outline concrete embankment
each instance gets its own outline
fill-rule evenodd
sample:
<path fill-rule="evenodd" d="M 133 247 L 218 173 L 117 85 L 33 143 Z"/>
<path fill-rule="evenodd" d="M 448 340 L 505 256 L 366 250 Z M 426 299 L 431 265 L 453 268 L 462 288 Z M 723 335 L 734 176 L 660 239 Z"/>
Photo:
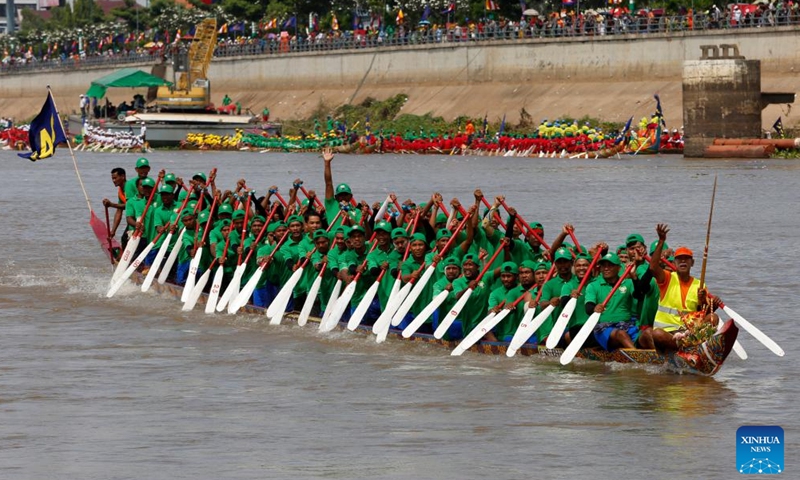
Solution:
<path fill-rule="evenodd" d="M 499 120 L 505 113 L 509 122 L 516 122 L 523 107 L 537 120 L 565 115 L 580 117 L 586 115 L 612 121 L 623 121 L 632 114 L 639 118 L 652 113 L 655 106 L 652 95 L 659 92 L 670 129 L 682 125 L 681 77 L 683 60 L 700 58 L 700 44 L 738 44 L 742 56 L 762 61 L 762 90 L 792 92 L 800 90 L 797 74 L 800 70 L 800 36 L 796 27 L 774 28 L 629 36 L 522 40 L 514 42 L 453 43 L 435 47 L 416 46 L 350 51 L 220 59 L 213 62 L 209 72 L 215 103 L 227 94 L 255 112 L 268 105 L 275 119 L 303 118 L 320 105 L 336 106 L 348 102 L 358 103 L 368 96 L 380 99 L 403 92 L 410 97 L 402 112 L 418 114 L 431 113 L 450 119 L 462 114 Z M 63 114 L 77 109 L 79 94 L 85 92 L 92 80 L 107 74 L 115 69 L 88 69 L 79 71 L 0 76 L 0 114 L 29 119 L 41 107 L 45 85 L 52 85 Z M 768 106 L 763 115 L 763 126 L 768 129 L 779 115 L 783 115 L 785 127 L 795 123 L 792 110 L 784 106 Z M 133 97 L 131 89 L 108 90 L 114 104 Z"/>

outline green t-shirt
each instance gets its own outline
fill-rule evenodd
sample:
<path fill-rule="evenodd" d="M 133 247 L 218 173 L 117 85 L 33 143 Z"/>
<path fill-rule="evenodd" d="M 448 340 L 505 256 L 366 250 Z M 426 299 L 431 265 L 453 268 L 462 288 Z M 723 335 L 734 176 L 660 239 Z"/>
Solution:
<path fill-rule="evenodd" d="M 487 272 L 473 291 L 469 299 L 460 313 L 457 318 L 462 321 L 462 328 L 465 336 L 477 326 L 477 325 L 488 313 L 489 298 L 496 280 L 491 270 Z M 456 294 L 468 288 L 470 282 L 466 277 L 462 276 L 453 281 L 453 290 Z"/>
<path fill-rule="evenodd" d="M 544 284 L 540 303 L 549 302 L 553 298 L 561 298 L 562 289 L 566 286 L 572 290 L 576 289 L 579 283 L 575 275 L 571 273 L 570 279 L 566 281 L 557 275 Z M 556 307 L 548 318 L 540 327 L 537 331 L 537 338 L 541 339 L 545 339 L 550 333 L 562 311 L 562 307 L 560 305 Z"/>
<path fill-rule="evenodd" d="M 637 318 L 637 326 L 653 326 L 655 318 L 658 309 L 658 305 L 660 297 L 660 291 L 654 278 L 650 280 L 650 289 L 642 300 L 634 299 L 634 313 Z M 636 268 L 637 278 L 642 278 L 649 269 L 649 263 L 644 263 Z"/>
<path fill-rule="evenodd" d="M 147 202 L 147 200 L 143 198 L 134 198 L 126 201 L 125 213 L 126 217 L 133 217 L 138 220 L 143 215 Z M 142 219 L 144 226 L 142 234 L 147 240 L 151 240 L 154 238 L 155 224 L 153 217 L 155 208 L 151 205 L 147 212 L 146 217 Z M 134 227 L 129 225 L 126 229 L 130 232 L 134 231 Z"/>
<path fill-rule="evenodd" d="M 339 270 L 349 270 L 353 276 L 356 268 L 361 265 L 367 257 L 368 246 L 365 246 L 364 253 L 359 253 L 353 250 L 348 250 L 339 257 Z M 351 307 L 357 307 L 374 280 L 367 269 L 361 276 L 356 286 L 351 302 Z"/>
<path fill-rule="evenodd" d="M 632 280 L 626 278 L 611 298 L 608 303 L 604 312 L 600 318 L 599 323 L 606 323 L 629 322 L 633 314 L 633 292 L 634 286 Z M 607 297 L 615 283 L 608 284 L 601 276 L 597 280 L 589 284 L 586 288 L 585 302 L 590 303 L 601 304 Z"/>
<path fill-rule="evenodd" d="M 409 311 L 415 315 L 422 311 L 430 302 L 432 300 L 433 282 L 433 277 L 425 285 L 416 301 L 414 303 Z M 421 264 L 418 262 L 410 255 L 402 265 L 401 270 L 403 276 L 409 275 L 420 268 Z M 424 268 L 420 273 L 420 279 L 426 270 Z M 416 282 L 412 288 L 412 290 L 417 286 Z"/>
<path fill-rule="evenodd" d="M 523 306 L 519 305 L 511 312 L 494 328 L 495 335 L 499 341 L 507 341 L 515 334 L 524 314 Z M 518 284 L 510 289 L 507 289 L 502 285 L 492 291 L 489 297 L 488 307 L 490 310 L 505 300 L 505 307 L 511 304 L 525 292 L 522 286 Z"/>
<path fill-rule="evenodd" d="M 166 208 L 162 205 L 155 208 L 151 207 L 154 210 L 153 215 L 154 227 L 161 227 L 170 226 L 177 216 L 177 212 L 180 210 L 180 206 L 173 202 L 170 208 Z M 166 237 L 169 232 L 164 232 L 153 247 L 158 249 L 163 243 Z M 177 234 L 171 238 L 171 248 L 177 240 Z M 178 224 L 177 232 L 179 232 L 182 226 Z"/>
<path fill-rule="evenodd" d="M 398 265 L 402 258 L 402 254 L 399 252 L 390 244 L 390 251 L 384 251 L 378 247 L 367 255 L 367 268 L 375 279 L 380 273 L 380 268 L 384 263 L 388 263 L 388 268 L 381 281 L 378 291 L 378 297 L 382 308 L 386 307 L 390 296 L 392 287 L 396 278 Z"/>
<path fill-rule="evenodd" d="M 589 313 L 586 313 L 585 304 L 585 296 L 588 283 L 579 294 L 576 300 L 576 307 L 568 324 L 567 329 L 585 324 L 589 317 Z M 577 281 L 577 276 L 573 275 L 576 282 L 567 282 L 562 286 L 561 297 L 570 296 L 580 283 L 580 281 Z M 598 278 L 596 277 L 589 281 L 589 285 Z"/>
<path fill-rule="evenodd" d="M 280 248 L 275 254 L 271 262 L 265 270 L 258 283 L 256 288 L 262 288 L 268 282 L 274 285 L 282 286 L 281 281 L 286 270 L 289 270 L 289 276 L 292 270 L 286 267 L 286 260 Z M 263 260 L 271 254 L 276 247 L 271 244 L 265 244 L 260 246 L 256 252 L 256 270 L 261 260 Z M 252 273 L 255 273 L 255 268 Z"/>
<path fill-rule="evenodd" d="M 326 198 L 324 202 L 326 218 L 329 225 L 334 225 L 331 228 L 342 224 L 345 214 L 349 215 L 351 219 L 351 225 L 360 223 L 361 217 L 361 211 L 351 205 L 349 211 L 340 215 L 336 218 L 341 208 L 340 204 L 335 198 Z M 336 220 L 334 224 L 334 219 Z"/>

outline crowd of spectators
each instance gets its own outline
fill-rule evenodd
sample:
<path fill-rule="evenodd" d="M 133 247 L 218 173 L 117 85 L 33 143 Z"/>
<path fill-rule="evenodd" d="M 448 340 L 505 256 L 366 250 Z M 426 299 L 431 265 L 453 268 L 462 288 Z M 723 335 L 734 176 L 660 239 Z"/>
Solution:
<path fill-rule="evenodd" d="M 476 21 L 438 25 L 423 21 L 418 25 L 370 25 L 351 30 L 306 31 L 291 28 L 287 31 L 265 31 L 255 35 L 220 34 L 214 56 L 262 55 L 309 51 L 318 51 L 482 41 L 511 41 L 523 39 L 575 37 L 597 37 L 615 35 L 636 35 L 720 29 L 765 28 L 800 24 L 800 2 L 759 0 L 761 4 L 731 4 L 722 8 L 713 5 L 708 11 L 696 12 L 682 7 L 674 14 L 666 14 L 663 9 L 643 9 L 632 12 L 622 8 L 605 10 L 561 11 L 514 20 L 486 18 Z M 22 42 L 14 49 L 5 46 L 0 60 L 0 72 L 24 71 L 29 69 L 66 68 L 98 64 L 126 64 L 169 59 L 175 42 L 164 44 L 158 41 L 158 34 L 152 33 L 136 42 L 88 42 L 81 51 L 76 40 L 53 49 L 48 45 L 26 45 Z"/>

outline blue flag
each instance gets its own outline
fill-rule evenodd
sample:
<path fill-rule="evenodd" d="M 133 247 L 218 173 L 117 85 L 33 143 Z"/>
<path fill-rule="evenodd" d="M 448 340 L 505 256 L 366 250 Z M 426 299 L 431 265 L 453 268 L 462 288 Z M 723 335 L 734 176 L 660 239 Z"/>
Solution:
<path fill-rule="evenodd" d="M 615 145 L 619 145 L 625 138 L 630 128 L 633 118 L 631 116 L 625 125 L 622 131 L 615 140 Z"/>
<path fill-rule="evenodd" d="M 499 129 L 499 133 L 502 134 L 504 133 L 505 129 L 506 121 L 506 117 L 505 112 Z"/>
<path fill-rule="evenodd" d="M 784 132 L 782 124 L 782 118 L 780 115 L 773 125 L 772 129 L 776 131 L 776 132 L 780 138 L 784 138 Z"/>
<path fill-rule="evenodd" d="M 54 154 L 55 149 L 58 144 L 67 142 L 67 138 L 62 125 L 51 93 L 48 90 L 48 96 L 40 112 L 31 123 L 29 133 L 29 142 L 31 146 L 31 153 L 20 153 L 19 156 L 34 161 L 50 157 Z"/>
<path fill-rule="evenodd" d="M 282 28 L 283 30 L 287 30 L 291 28 L 296 28 L 296 18 L 297 17 L 293 16 L 289 18 L 283 23 Z"/>
<path fill-rule="evenodd" d="M 659 96 L 655 93 L 654 97 L 657 103 L 656 108 L 656 115 L 659 119 L 660 122 L 664 128 L 666 128 L 666 124 L 664 118 Z"/>

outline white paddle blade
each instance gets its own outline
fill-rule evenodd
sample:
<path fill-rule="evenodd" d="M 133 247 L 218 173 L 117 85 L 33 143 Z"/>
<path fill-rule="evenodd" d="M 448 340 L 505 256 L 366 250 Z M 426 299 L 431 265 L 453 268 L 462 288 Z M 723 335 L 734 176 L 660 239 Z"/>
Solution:
<path fill-rule="evenodd" d="M 285 309 L 296 285 L 299 281 L 303 273 L 303 268 L 297 268 L 275 297 L 275 300 L 271 303 L 266 312 L 267 317 L 271 318 L 276 316 L 280 312 L 285 311 Z"/>
<path fill-rule="evenodd" d="M 149 270 L 141 287 L 141 292 L 147 292 L 151 286 L 153 281 L 155 280 L 156 274 L 167 252 L 172 237 L 172 233 L 168 233 L 168 234 L 161 246 L 160 246 L 156 256 Z"/>
<path fill-rule="evenodd" d="M 195 254 L 190 263 L 189 270 L 183 293 L 182 294 L 181 301 L 185 303 L 193 290 L 197 279 L 196 278 L 200 263 L 203 251 L 203 247 L 199 247 L 196 251 Z"/>
<path fill-rule="evenodd" d="M 350 282 L 345 289 L 340 297 L 336 300 L 336 304 L 324 327 L 319 330 L 326 332 L 332 331 L 338 324 L 346 309 L 350 307 L 350 303 L 356 288 L 356 282 Z"/>
<path fill-rule="evenodd" d="M 507 316 L 510 312 L 510 310 L 504 309 L 499 313 L 491 312 L 473 329 L 451 353 L 452 356 L 459 356 L 480 340 Z"/>
<path fill-rule="evenodd" d="M 264 270 L 263 268 L 258 268 L 235 298 L 229 302 L 228 309 L 228 314 L 234 314 L 238 312 L 240 308 L 247 304 L 263 274 Z"/>
<path fill-rule="evenodd" d="M 144 259 L 149 253 L 153 247 L 153 243 L 151 241 L 148 245 L 116 280 L 112 285 L 107 293 L 107 298 L 111 298 L 125 283 L 139 266 Z"/>
<path fill-rule="evenodd" d="M 222 266 L 219 266 L 216 271 L 212 282 L 212 286 L 210 290 L 206 305 L 204 310 L 206 314 L 211 314 L 215 312 L 217 302 L 223 279 L 224 270 Z"/>
<path fill-rule="evenodd" d="M 507 357 L 513 357 L 519 349 L 547 319 L 555 308 L 549 305 L 533 318 L 535 313 L 535 308 L 532 308 L 527 311 L 515 333 L 510 343 L 506 353 Z"/>
<path fill-rule="evenodd" d="M 176 241 L 174 246 L 171 251 L 159 275 L 157 280 L 159 284 L 164 284 L 175 262 L 182 247 L 182 240 L 187 229 L 183 228 L 180 233 Z"/>
<path fill-rule="evenodd" d="M 246 268 L 245 263 L 237 266 L 233 276 L 228 286 L 216 306 L 216 310 L 219 312 L 223 312 L 232 298 L 234 298 L 238 295 L 242 277 Z"/>
<path fill-rule="evenodd" d="M 389 202 L 391 201 L 391 197 L 387 196 L 385 200 L 382 204 L 376 216 L 374 217 L 376 222 L 384 219 L 384 217 L 388 209 Z"/>
<path fill-rule="evenodd" d="M 404 301 L 408 296 L 414 286 L 414 283 L 407 283 L 397 292 L 396 305 L 393 309 L 390 320 L 391 322 L 391 326 L 398 326 L 402 321 L 405 315 L 405 314 L 401 317 L 396 317 L 397 310 L 400 308 Z"/>
<path fill-rule="evenodd" d="M 211 270 L 209 267 L 197 281 L 194 286 L 182 308 L 182 311 L 191 311 L 195 306 L 205 287 L 208 282 L 210 275 Z"/>
<path fill-rule="evenodd" d="M 727 306 L 723 307 L 723 309 L 734 321 L 742 327 L 749 333 L 777 356 L 784 356 L 785 354 L 784 350 L 780 347 L 770 338 L 760 330 L 732 309 Z"/>
<path fill-rule="evenodd" d="M 601 315 L 600 313 L 594 312 L 583 326 L 575 337 L 571 341 L 560 357 L 560 362 L 562 365 L 566 365 L 570 363 L 581 348 L 589 336 L 593 331 L 599 320 Z"/>
<path fill-rule="evenodd" d="M 397 301 L 397 296 L 400 290 L 399 286 L 400 280 L 395 279 L 390 295 L 385 305 L 383 305 L 381 314 L 372 327 L 372 333 L 377 334 L 384 328 L 384 324 L 388 328 L 394 313 L 399 305 Z"/>
<path fill-rule="evenodd" d="M 392 325 L 399 325 L 402 321 L 422 292 L 433 273 L 435 267 L 431 266 L 428 266 L 425 271 L 411 291 L 405 299 L 394 315 L 392 321 Z"/>
<path fill-rule="evenodd" d="M 380 284 L 376 280 L 370 287 L 360 302 L 347 324 L 347 329 L 353 331 L 359 326 L 370 306 L 379 288 Z"/>
<path fill-rule="evenodd" d="M 461 312 L 472 294 L 473 289 L 468 288 L 441 322 L 434 332 L 434 338 L 441 339 Z"/>
<path fill-rule="evenodd" d="M 300 313 L 298 317 L 298 325 L 303 326 L 306 324 L 311 312 L 313 305 L 321 287 L 322 275 L 317 275 L 315 280 L 310 289 L 305 302 Z"/>
<path fill-rule="evenodd" d="M 141 236 L 136 236 L 129 239 L 117 265 L 116 269 L 113 273 L 111 282 L 112 284 L 126 271 L 139 244 Z"/>
<path fill-rule="evenodd" d="M 341 289 L 341 281 L 337 279 L 328 301 L 325 312 L 321 321 L 319 325 L 319 330 L 324 332 L 323 328 L 325 328 L 328 320 L 333 313 L 336 307 L 337 300 Z"/>
<path fill-rule="evenodd" d="M 746 360 L 748 357 L 746 352 L 738 340 L 735 340 L 733 347 L 733 350 L 740 359 Z M 724 323 L 721 318 L 718 323 L 718 330 L 722 328 L 725 322 Z"/>
<path fill-rule="evenodd" d="M 563 335 L 566 328 L 577 305 L 577 298 L 570 298 L 559 317 L 546 341 L 546 348 L 551 349 L 555 348 Z"/>
<path fill-rule="evenodd" d="M 402 335 L 405 339 L 411 337 L 440 306 L 446 299 L 450 291 L 444 290 L 437 295 L 414 319 L 402 332 Z"/>

